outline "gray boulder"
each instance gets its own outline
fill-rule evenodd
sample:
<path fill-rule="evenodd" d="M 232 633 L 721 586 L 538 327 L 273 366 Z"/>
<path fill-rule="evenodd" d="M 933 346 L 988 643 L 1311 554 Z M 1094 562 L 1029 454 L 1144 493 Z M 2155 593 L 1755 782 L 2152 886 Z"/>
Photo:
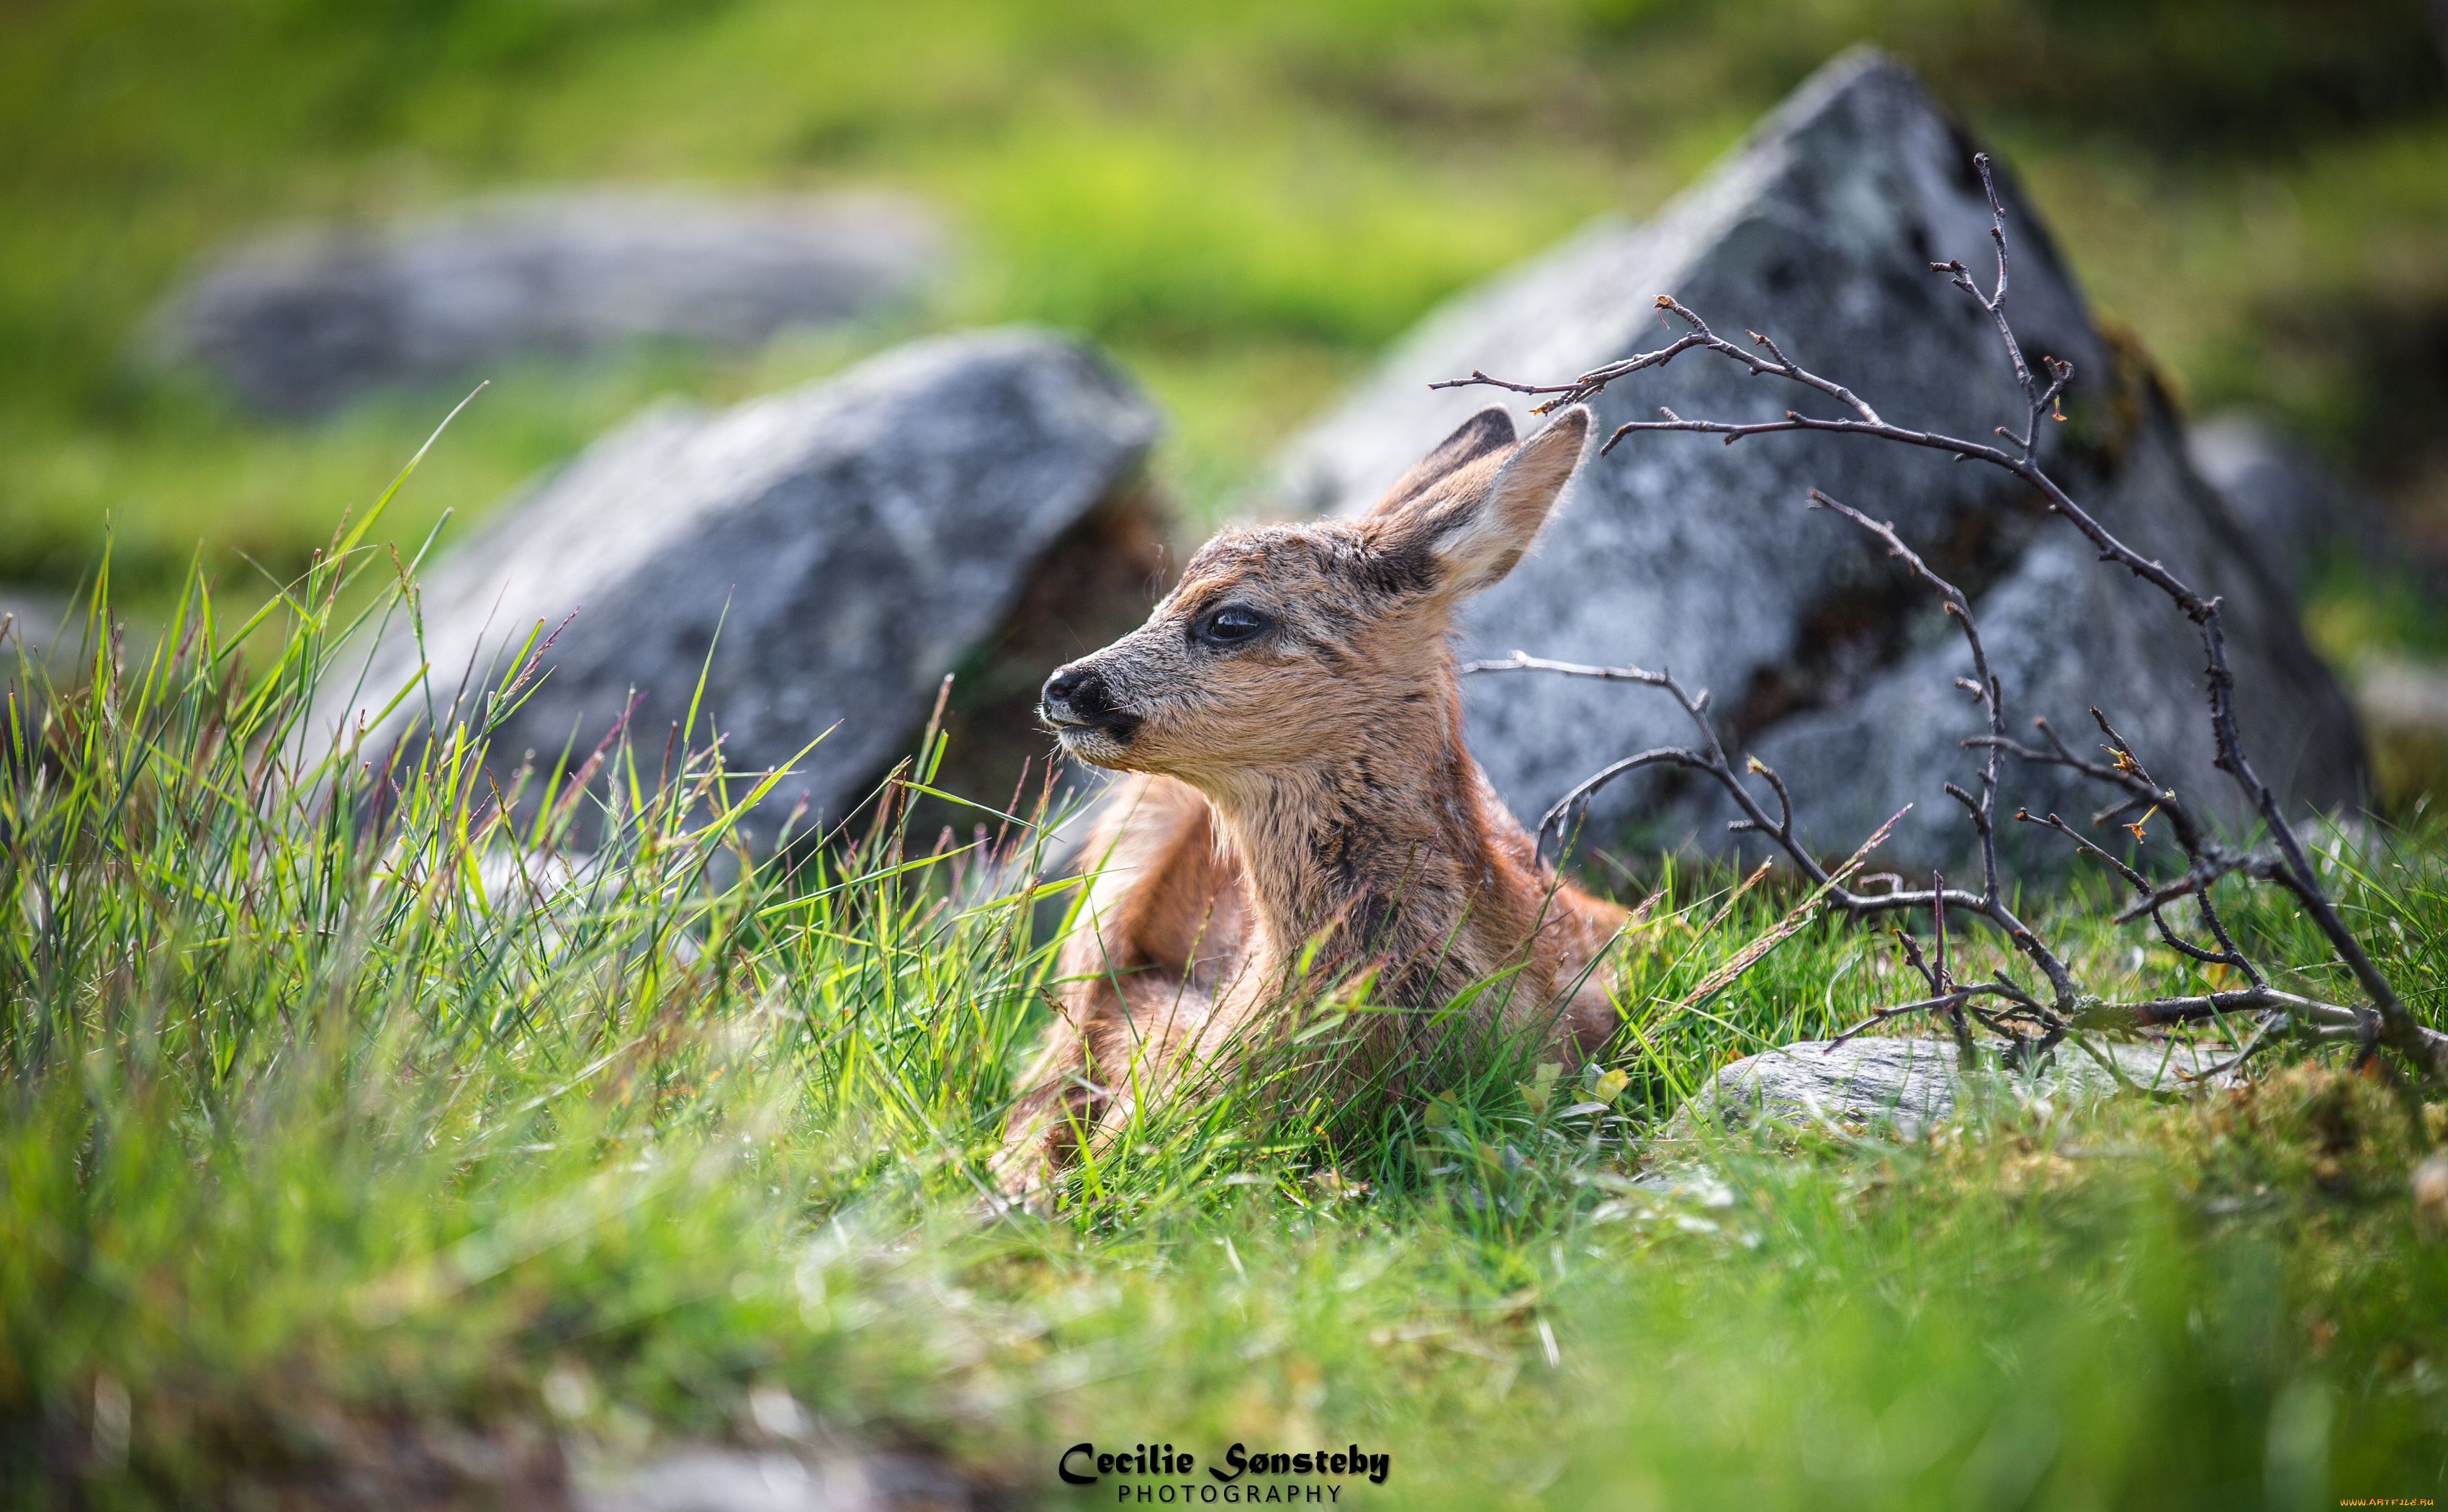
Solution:
<path fill-rule="evenodd" d="M 2448 747 L 2448 668 L 2392 656 L 2373 656 L 2358 671 L 2358 704 L 2364 718 L 2381 737 L 2421 736 L 2443 747 Z"/>
<path fill-rule="evenodd" d="M 296 415 L 326 411 L 373 384 L 459 377 L 482 364 L 530 353 L 580 354 L 626 339 L 654 336 L 729 345 L 755 344 L 784 326 L 838 324 L 911 295 L 942 264 L 946 241 L 936 218 L 913 201 L 878 195 L 739 198 L 600 189 L 507 196 L 380 233 L 318 230 L 280 237 L 222 256 L 178 293 L 154 323 L 164 355 L 197 361 L 218 374 L 249 405 Z"/>
<path fill-rule="evenodd" d="M 2187 431 L 2187 452 L 2193 469 L 2215 490 L 2244 536 L 2255 545 L 2275 574 L 2296 590 L 2305 588 L 2325 551 L 2347 550 L 2375 565 L 2403 565 L 2408 558 L 2392 539 L 2380 505 L 2274 428 L 2248 414 L 2231 411 L 2213 416 Z"/>
<path fill-rule="evenodd" d="M 1890 1125 L 1910 1137 L 1952 1116 L 1960 1084 L 1958 1049 L 1952 1041 L 1929 1038 L 1860 1038 L 1835 1044 L 1810 1040 L 1743 1059 L 1723 1067 L 1695 1104 L 1678 1117 L 1676 1133 L 1690 1132 L 1693 1120 L 1704 1115 L 1731 1129 L 1763 1120 L 1791 1124 Z M 2218 1056 L 2209 1049 L 2171 1042 L 2117 1042 L 2095 1046 L 2134 1087 L 2173 1092 L 2204 1084 L 2224 1084 Z M 2031 1096 L 2101 1097 L 2120 1090 L 2116 1077 L 2080 1048 L 2064 1043 L 2037 1069 L 1984 1068 L 2001 1089 Z"/>
<path fill-rule="evenodd" d="M 2071 740 L 2094 740 L 2085 707 L 2099 703 L 2164 778 L 2234 814 L 2203 715 L 2200 648 L 2189 623 L 2154 591 L 2095 563 L 2086 544 L 2001 471 L 1866 438 L 1777 434 L 1726 446 L 1716 437 L 1646 433 L 1586 466 L 1532 556 L 1477 603 L 1465 625 L 1465 653 L 1665 667 L 1709 691 L 1731 746 L 1755 752 L 1788 781 L 1813 848 L 1840 855 L 1907 802 L 1918 805 L 1884 858 L 1915 869 L 1960 856 L 1968 829 L 1940 785 L 1969 771 L 1979 711 L 1952 683 L 1970 661 L 1935 603 L 1853 526 L 1804 505 L 1810 486 L 1884 519 L 1973 596 L 2016 731 L 2042 713 Z M 1473 409 L 1501 400 L 1528 426 L 1527 400 L 1484 388 L 1430 392 L 1428 382 L 1472 372 L 1549 383 L 1673 339 L 1653 298 L 1671 293 L 1730 337 L 1764 329 L 1799 362 L 1846 383 L 1894 422 L 1979 437 L 2020 417 L 2022 404 L 1988 317 L 1927 265 L 1949 258 L 1990 269 L 1989 216 L 1963 133 L 1893 60 L 1863 50 L 1824 67 L 1705 179 L 1644 225 L 1610 221 L 1435 313 L 1345 405 L 1290 449 L 1282 487 L 1302 506 L 1348 513 L 1362 509 L 1415 458 Z M 2027 350 L 2075 363 L 2069 424 L 2047 427 L 2047 461 L 2069 488 L 2131 543 L 2224 595 L 2244 729 L 2260 770 L 2305 804 L 2341 804 L 2356 797 L 2361 756 L 2343 697 L 2301 636 L 2289 596 L 2188 463 L 2183 434 L 2145 366 L 2101 337 L 2051 239 L 2005 176 L 2015 263 L 2009 312 Z M 1530 674 L 1467 679 L 1471 746 L 1516 812 L 1533 817 L 1610 759 L 1692 736 L 1679 709 L 1652 690 Z M 1826 409 L 1816 395 L 1699 353 L 1616 383 L 1595 403 L 1604 428 L 1658 412 L 1748 420 Z M 1592 810 L 1597 833 L 1728 849 L 1728 804 L 1685 778 L 1621 780 Z M 2048 771 L 2009 770 L 2002 807 L 2089 813 L 2096 798 Z"/>
<path fill-rule="evenodd" d="M 66 597 L 34 586 L 0 584 L 0 685 L 12 680 L 22 659 L 30 667 L 50 666 L 55 674 L 67 672 L 66 661 L 80 646 L 85 629 L 83 618 Z"/>
<path fill-rule="evenodd" d="M 2194 468 L 2217 491 L 2245 535 L 2261 548 L 2275 573 L 2300 594 L 2325 562 L 2345 558 L 2377 582 L 2413 580 L 2438 593 L 2440 565 L 2395 529 L 2382 504 L 2269 424 L 2246 413 L 2228 412 L 2194 426 L 2188 433 L 2188 451 Z M 2401 804 L 2426 791 L 2437 792 L 2448 771 L 2448 668 L 2366 648 L 2345 669 L 2353 703 L 2370 752 L 2374 790 L 2384 804 Z"/>
<path fill-rule="evenodd" d="M 2424 795 L 2448 794 L 2448 666 L 2385 654 L 2365 654 L 2352 670 L 2356 706 L 2373 751 L 2375 784 L 2383 802 L 2393 807 L 2414 803 Z"/>
<path fill-rule="evenodd" d="M 804 802 L 809 823 L 839 816 L 911 739 L 946 675 L 992 643 L 1066 540 L 1105 541 L 1112 509 L 1134 499 L 1138 464 L 1161 427 L 1153 406 L 1089 349 L 1046 332 L 1008 329 L 917 341 L 824 381 L 711 414 L 675 405 L 652 411 L 602 439 L 422 576 L 423 648 L 394 623 L 360 683 L 318 714 L 323 731 L 354 727 L 412 683 L 414 692 L 370 743 L 375 750 L 421 726 L 479 716 L 523 641 L 548 637 L 540 679 L 492 737 L 496 768 L 584 757 L 637 693 L 636 739 L 659 750 L 705 679 L 698 741 L 718 729 L 731 771 L 774 770 L 823 737 L 765 804 L 766 825 Z M 1125 622 L 1145 610 L 1142 599 L 1119 608 Z"/>

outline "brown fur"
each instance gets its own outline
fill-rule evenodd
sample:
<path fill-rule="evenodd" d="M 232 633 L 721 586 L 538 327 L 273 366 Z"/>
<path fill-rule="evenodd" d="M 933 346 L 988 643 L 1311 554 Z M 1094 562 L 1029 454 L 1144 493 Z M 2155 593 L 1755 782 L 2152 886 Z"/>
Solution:
<path fill-rule="evenodd" d="M 1481 1024 L 1547 1034 L 1592 1052 L 1615 1031 L 1617 1016 L 1591 966 L 1624 919 L 1622 910 L 1559 882 L 1464 749 L 1459 688 L 1447 641 L 1457 603 L 1503 577 L 1528 547 L 1578 459 L 1590 424 L 1578 407 L 1528 442 L 1517 443 L 1506 412 L 1491 408 L 1463 425 L 1361 520 L 1226 531 L 1208 543 L 1140 630 L 1050 678 L 1042 710 L 1074 757 L 1136 774 L 1118 786 L 1088 845 L 1088 921 L 1062 948 L 1060 1019 L 1024 1081 L 997 1168 L 1007 1191 L 1029 1196 L 1075 1151 L 1078 1137 L 1115 1129 L 1140 1099 L 1264 1031 L 1289 998 L 1318 991 L 1363 964 L 1377 965 L 1380 1002 L 1433 1009 L 1465 987 L 1511 969 L 1510 986 L 1474 1000 Z M 1359 1052 L 1376 1060 L 1405 1056 L 1415 1020 L 1390 1020 Z M 1265 626 L 1230 644 L 1203 633 L 1228 606 Z"/>

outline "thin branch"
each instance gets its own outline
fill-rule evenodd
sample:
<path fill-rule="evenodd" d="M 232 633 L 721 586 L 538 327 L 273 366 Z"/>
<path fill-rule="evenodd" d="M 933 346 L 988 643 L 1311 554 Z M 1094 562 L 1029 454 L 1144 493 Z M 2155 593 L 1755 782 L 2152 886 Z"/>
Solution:
<path fill-rule="evenodd" d="M 1528 671 L 1635 683 L 1663 689 L 1679 704 L 1702 739 L 1699 748 L 1656 747 L 1612 764 L 1580 784 L 1542 816 L 1537 833 L 1541 846 L 1550 830 L 1560 835 L 1574 810 L 1615 777 L 1647 766 L 1671 765 L 1706 774 L 1731 798 L 1741 813 L 1733 827 L 1767 837 L 1838 908 L 1857 917 L 1920 909 L 1955 908 L 1989 918 L 2048 977 L 2063 1012 L 2071 1013 L 2079 994 L 2068 967 L 2007 905 L 1995 880 L 1994 858 L 1982 892 L 1941 888 L 1864 892 L 1843 885 L 1795 835 L 1789 793 L 1771 769 L 1752 756 L 1744 770 L 1768 781 L 1778 799 L 1780 813 L 1773 818 L 1735 770 L 1706 710 L 1707 693 L 1692 694 L 1668 671 L 1652 671 L 1635 666 L 1604 667 L 1535 658 L 1516 649 L 1508 658 L 1467 662 L 1457 670 L 1473 675 Z M 1957 617 L 1960 625 L 1978 636 L 1967 606 Z M 1828 505 L 1857 519 L 1863 518 L 1828 500 Z M 1994 775 L 1984 779 L 1985 791 L 1994 791 Z M 1976 660 L 1986 676 L 1985 653 Z"/>

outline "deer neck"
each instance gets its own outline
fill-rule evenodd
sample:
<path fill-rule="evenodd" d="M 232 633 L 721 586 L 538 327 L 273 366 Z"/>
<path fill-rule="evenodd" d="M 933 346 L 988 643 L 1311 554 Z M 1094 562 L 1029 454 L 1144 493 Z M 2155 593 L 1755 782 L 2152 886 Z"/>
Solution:
<path fill-rule="evenodd" d="M 1379 724 L 1367 747 L 1304 764 L 1240 772 L 1203 787 L 1247 875 L 1252 925 L 1247 959 L 1259 980 L 1286 986 L 1311 941 L 1328 932 L 1310 969 L 1329 973 L 1372 958 L 1387 964 L 1386 982 L 1403 996 L 1457 988 L 1516 949 L 1538 905 L 1535 865 L 1525 865 L 1527 842 L 1509 814 L 1493 802 L 1478 768 L 1463 744 L 1458 691 L 1447 681 L 1446 696 L 1406 705 L 1417 715 Z"/>

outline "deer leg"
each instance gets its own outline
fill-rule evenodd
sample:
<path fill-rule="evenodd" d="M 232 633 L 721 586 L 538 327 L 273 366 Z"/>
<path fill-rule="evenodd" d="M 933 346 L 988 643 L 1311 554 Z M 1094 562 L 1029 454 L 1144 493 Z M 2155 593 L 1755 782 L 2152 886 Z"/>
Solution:
<path fill-rule="evenodd" d="M 1609 989 L 1614 974 L 1605 962 L 1605 955 L 1631 916 L 1621 908 L 1567 886 L 1557 889 L 1551 904 L 1557 914 L 1547 939 L 1541 942 L 1550 954 L 1552 979 L 1561 987 L 1579 983 L 1559 1005 L 1553 1031 L 1559 1046 L 1592 1059 L 1601 1056 L 1621 1027 L 1621 1014 Z"/>
<path fill-rule="evenodd" d="M 1139 1108 L 1164 1102 L 1205 1063 L 1201 1051 L 1202 1033 L 1214 1020 L 1214 1004 L 1196 986 L 1179 979 L 1145 978 L 1125 985 L 1121 996 L 1125 1011 L 1100 1024 L 1091 1043 L 1092 1061 L 1109 1073 L 1100 1083 L 1107 1091 L 1089 1138 L 1089 1149 L 1100 1158 L 1111 1152 Z"/>
<path fill-rule="evenodd" d="M 1059 960 L 1059 1019 L 1024 1078 L 992 1172 L 1006 1195 L 1040 1204 L 1056 1174 L 1079 1155 L 1083 1138 L 1102 1149 L 1131 1115 L 1132 1096 L 1166 1082 L 1185 1035 L 1195 1029 L 1214 1001 L 1209 984 L 1238 954 L 1246 926 L 1239 870 L 1218 853 L 1205 798 L 1172 777 L 1138 777 L 1118 785 L 1084 849 L 1091 875 L 1081 927 L 1064 943 Z"/>
<path fill-rule="evenodd" d="M 1058 1017 L 1021 1081 L 1024 1089 L 1008 1114 L 1004 1142 L 988 1168 L 1002 1193 L 1032 1209 L 1043 1206 L 1052 1176 L 1075 1156 L 1082 1132 L 1099 1121 L 1102 1101 L 1091 1077 L 1086 1040 L 1067 1018 Z"/>

